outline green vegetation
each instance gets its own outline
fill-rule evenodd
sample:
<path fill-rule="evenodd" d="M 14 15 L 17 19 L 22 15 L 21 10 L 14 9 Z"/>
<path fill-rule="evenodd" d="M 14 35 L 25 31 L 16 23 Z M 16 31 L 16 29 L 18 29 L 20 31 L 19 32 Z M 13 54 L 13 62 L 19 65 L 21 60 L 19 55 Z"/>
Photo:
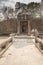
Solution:
<path fill-rule="evenodd" d="M 16 12 L 20 10 L 18 9 L 24 8 L 31 12 L 31 14 L 32 18 L 36 18 L 40 17 L 40 3 L 34 2 L 28 3 L 28 4 L 17 2 L 15 6 L 15 10 Z"/>
<path fill-rule="evenodd" d="M 17 11 L 21 8 L 24 7 L 22 8 L 26 8 L 32 10 L 36 9 L 40 7 L 40 3 L 34 2 L 28 3 L 28 4 L 17 2 L 15 6 L 15 10 Z"/>
<path fill-rule="evenodd" d="M 28 9 L 32 9 L 40 7 L 40 3 L 36 3 L 32 2 L 28 4 L 27 7 Z"/>

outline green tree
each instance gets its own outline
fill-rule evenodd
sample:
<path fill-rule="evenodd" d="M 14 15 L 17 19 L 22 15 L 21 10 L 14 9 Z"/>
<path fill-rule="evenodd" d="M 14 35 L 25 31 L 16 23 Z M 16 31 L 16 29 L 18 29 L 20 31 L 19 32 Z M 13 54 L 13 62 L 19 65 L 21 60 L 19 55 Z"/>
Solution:
<path fill-rule="evenodd" d="M 6 20 L 7 19 L 8 21 L 9 17 L 13 17 L 14 15 L 13 14 L 15 13 L 13 9 L 14 8 L 4 6 L 2 9 L 3 14 Z"/>
<path fill-rule="evenodd" d="M 34 2 L 32 2 L 28 4 L 27 7 L 28 9 L 32 9 L 37 8 L 40 6 L 40 3 Z"/>
<path fill-rule="evenodd" d="M 20 2 L 16 2 L 15 6 L 15 10 L 18 11 L 20 8 Z"/>

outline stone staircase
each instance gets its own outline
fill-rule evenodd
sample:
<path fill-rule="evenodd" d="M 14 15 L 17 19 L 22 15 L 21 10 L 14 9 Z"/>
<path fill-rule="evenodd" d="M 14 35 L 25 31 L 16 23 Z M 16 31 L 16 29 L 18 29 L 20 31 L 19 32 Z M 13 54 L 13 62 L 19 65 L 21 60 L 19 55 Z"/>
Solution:
<path fill-rule="evenodd" d="M 23 39 L 34 39 L 35 37 L 34 36 L 22 35 L 17 35 L 13 36 L 14 38 Z"/>
<path fill-rule="evenodd" d="M 14 35 L 13 42 L 14 46 L 17 48 L 25 47 L 26 46 L 31 45 L 35 43 L 34 37 L 23 35 L 24 36 L 20 35 L 21 36 L 16 35 L 15 37 Z"/>

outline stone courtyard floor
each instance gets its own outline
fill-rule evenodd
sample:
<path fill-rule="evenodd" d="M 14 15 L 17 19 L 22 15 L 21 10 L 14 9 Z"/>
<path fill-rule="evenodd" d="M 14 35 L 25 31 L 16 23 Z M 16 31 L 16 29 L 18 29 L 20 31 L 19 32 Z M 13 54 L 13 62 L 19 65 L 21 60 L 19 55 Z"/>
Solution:
<path fill-rule="evenodd" d="M 30 39 L 32 40 L 24 39 L 15 39 L 14 38 L 13 43 L 3 55 L 1 59 L 0 57 L 0 65 L 43 65 L 43 56 L 40 52 L 35 46 L 34 44 L 34 40 Z"/>

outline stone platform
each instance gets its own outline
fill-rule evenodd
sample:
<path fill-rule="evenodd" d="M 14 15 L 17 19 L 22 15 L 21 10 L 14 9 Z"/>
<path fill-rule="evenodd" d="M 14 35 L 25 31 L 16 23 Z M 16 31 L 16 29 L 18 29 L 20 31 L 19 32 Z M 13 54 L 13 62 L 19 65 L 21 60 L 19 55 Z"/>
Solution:
<path fill-rule="evenodd" d="M 0 57 L 0 65 L 43 65 L 43 56 L 35 46 L 34 44 L 34 40 L 29 40 L 31 39 L 27 40 L 29 39 L 13 39 L 13 43 L 3 55 L 1 59 Z M 32 43 L 31 44 L 31 42 L 32 42 Z"/>

